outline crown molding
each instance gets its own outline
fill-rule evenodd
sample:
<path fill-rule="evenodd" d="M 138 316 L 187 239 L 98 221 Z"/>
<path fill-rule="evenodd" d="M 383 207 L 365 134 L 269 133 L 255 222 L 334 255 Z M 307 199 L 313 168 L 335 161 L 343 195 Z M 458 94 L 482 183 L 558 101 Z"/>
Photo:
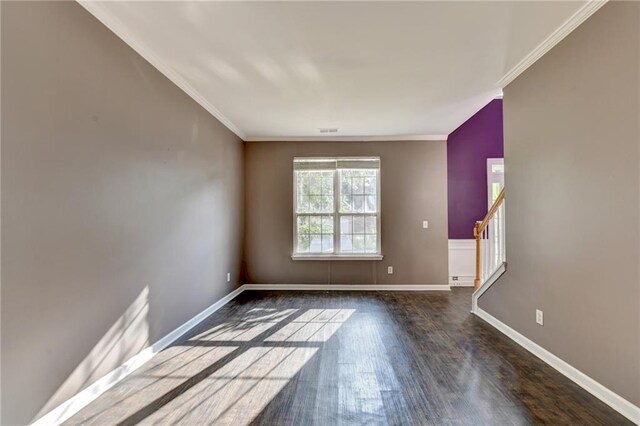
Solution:
<path fill-rule="evenodd" d="M 267 136 L 249 136 L 245 138 L 245 142 L 303 142 L 326 141 L 347 142 L 351 141 L 360 142 L 391 141 L 446 141 L 449 135 L 393 135 L 391 136 L 348 136 L 344 137 L 334 136 L 311 136 L 289 137 Z"/>
<path fill-rule="evenodd" d="M 179 74 L 165 62 L 161 59 L 147 46 L 130 33 L 121 22 L 106 11 L 102 6 L 100 2 L 89 0 L 77 0 L 78 3 L 92 15 L 147 61 L 212 115 L 226 127 L 241 139 L 245 140 L 245 134 L 227 117 L 207 100 Z"/>
<path fill-rule="evenodd" d="M 588 0 L 584 5 L 550 35 L 498 81 L 496 85 L 503 88 L 510 83 L 551 49 L 604 5 L 609 0 Z"/>

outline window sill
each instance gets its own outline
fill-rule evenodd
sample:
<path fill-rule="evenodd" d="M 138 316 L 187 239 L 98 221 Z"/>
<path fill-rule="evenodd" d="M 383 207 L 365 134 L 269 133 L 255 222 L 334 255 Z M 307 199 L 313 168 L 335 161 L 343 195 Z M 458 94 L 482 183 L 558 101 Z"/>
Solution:
<path fill-rule="evenodd" d="M 302 260 L 325 261 L 378 261 L 383 259 L 383 256 L 378 254 L 345 255 L 295 255 L 295 254 L 290 257 L 295 261 Z"/>

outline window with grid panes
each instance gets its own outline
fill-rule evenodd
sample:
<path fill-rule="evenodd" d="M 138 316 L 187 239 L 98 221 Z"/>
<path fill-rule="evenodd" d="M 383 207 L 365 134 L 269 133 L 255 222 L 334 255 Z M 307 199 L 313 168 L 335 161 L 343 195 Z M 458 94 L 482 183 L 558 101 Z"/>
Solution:
<path fill-rule="evenodd" d="M 380 258 L 381 253 L 380 232 L 380 198 L 379 189 L 380 159 L 376 157 L 350 157 L 346 158 L 294 158 L 294 258 L 299 257 L 323 258 L 336 257 Z"/>

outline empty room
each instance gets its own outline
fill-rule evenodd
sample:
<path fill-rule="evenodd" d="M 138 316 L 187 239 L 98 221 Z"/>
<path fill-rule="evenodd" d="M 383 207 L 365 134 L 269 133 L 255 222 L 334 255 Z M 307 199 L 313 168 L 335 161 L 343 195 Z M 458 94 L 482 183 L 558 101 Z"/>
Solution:
<path fill-rule="evenodd" d="M 395 1 L 0 0 L 0 425 L 112 425 L 640 425 L 640 1 L 611 0 Z"/>

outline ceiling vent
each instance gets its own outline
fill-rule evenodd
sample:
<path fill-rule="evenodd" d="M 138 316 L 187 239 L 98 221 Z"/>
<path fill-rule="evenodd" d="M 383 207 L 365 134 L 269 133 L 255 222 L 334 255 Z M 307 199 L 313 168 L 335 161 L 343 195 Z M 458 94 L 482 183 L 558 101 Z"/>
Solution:
<path fill-rule="evenodd" d="M 321 128 L 319 129 L 320 133 L 336 133 L 338 132 L 338 128 Z"/>

